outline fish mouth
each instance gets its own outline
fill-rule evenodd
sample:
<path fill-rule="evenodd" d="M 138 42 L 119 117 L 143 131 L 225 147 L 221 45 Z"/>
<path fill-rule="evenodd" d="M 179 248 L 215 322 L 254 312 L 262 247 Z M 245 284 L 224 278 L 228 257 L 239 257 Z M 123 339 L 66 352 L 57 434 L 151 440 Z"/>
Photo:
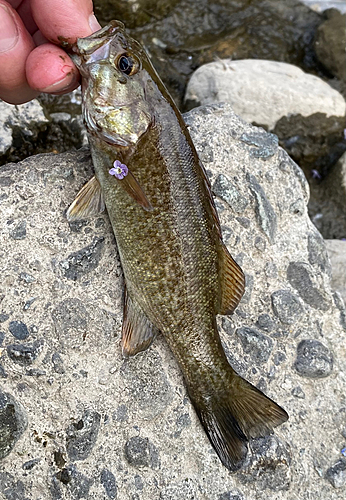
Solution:
<path fill-rule="evenodd" d="M 125 31 L 125 26 L 121 21 L 113 20 L 106 26 L 97 31 L 91 35 L 87 37 L 83 38 L 78 38 L 73 50 L 80 55 L 89 55 L 113 38 L 116 33 L 120 31 L 123 32 Z"/>

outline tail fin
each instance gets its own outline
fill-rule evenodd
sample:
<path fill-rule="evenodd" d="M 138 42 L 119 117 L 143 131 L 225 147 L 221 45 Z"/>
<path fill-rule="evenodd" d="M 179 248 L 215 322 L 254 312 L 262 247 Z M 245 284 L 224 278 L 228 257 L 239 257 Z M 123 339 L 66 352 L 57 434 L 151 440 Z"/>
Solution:
<path fill-rule="evenodd" d="M 233 372 L 226 392 L 221 394 L 214 390 L 202 398 L 190 391 L 190 396 L 200 420 L 211 443 L 223 464 L 232 471 L 238 470 L 242 465 L 247 454 L 247 447 L 246 443 L 250 437 L 264 436 L 273 432 L 273 428 L 285 422 L 288 418 L 287 412 L 251 384 Z"/>

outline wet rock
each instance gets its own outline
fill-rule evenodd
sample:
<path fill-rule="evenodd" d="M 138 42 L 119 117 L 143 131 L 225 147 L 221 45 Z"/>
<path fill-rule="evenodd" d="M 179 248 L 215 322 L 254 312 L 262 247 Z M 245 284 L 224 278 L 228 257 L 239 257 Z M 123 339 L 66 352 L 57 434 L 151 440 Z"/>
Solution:
<path fill-rule="evenodd" d="M 32 364 L 37 358 L 43 349 L 44 345 L 44 340 L 37 340 L 30 344 L 12 344 L 7 346 L 7 353 L 10 359 L 16 363 L 23 365 L 21 366 L 26 366 Z"/>
<path fill-rule="evenodd" d="M 158 451 L 154 445 L 150 442 L 148 438 L 143 438 L 139 436 L 136 436 L 127 441 L 125 445 L 125 456 L 128 462 L 132 465 L 136 467 L 150 467 L 153 469 L 157 469 L 160 465 L 159 460 L 159 456 Z"/>
<path fill-rule="evenodd" d="M 1 363 L 0 366 L 0 378 L 7 378 L 8 374 L 7 373 Z"/>
<path fill-rule="evenodd" d="M 259 438 L 251 440 L 251 445 L 252 455 L 248 457 L 248 463 L 242 472 L 238 473 L 239 480 L 245 484 L 255 482 L 258 489 L 268 489 L 272 491 L 285 491 L 289 489 L 291 482 L 291 453 L 288 445 L 282 442 L 278 437 L 271 435 L 263 438 Z"/>
<path fill-rule="evenodd" d="M 80 460 L 85 460 L 90 454 L 97 440 L 100 424 L 101 416 L 99 413 L 87 410 L 78 422 L 74 423 L 68 427 L 66 431 L 67 437 L 67 452 L 71 461 Z"/>
<path fill-rule="evenodd" d="M 248 204 L 247 200 L 239 191 L 231 181 L 224 175 L 220 174 L 216 179 L 213 187 L 213 191 L 215 194 L 217 196 L 227 203 L 236 213 L 240 213 L 244 211 Z"/>
<path fill-rule="evenodd" d="M 257 220 L 261 228 L 268 238 L 270 242 L 274 243 L 274 240 L 277 228 L 277 217 L 275 212 L 263 189 L 259 184 L 256 179 L 254 175 L 249 174 L 248 176 L 249 186 L 251 191 L 255 198 L 256 202 L 256 212 Z"/>
<path fill-rule="evenodd" d="M 275 314 L 280 320 L 282 323 L 291 325 L 297 321 L 301 316 L 303 312 L 303 307 L 299 299 L 293 294 L 288 290 L 278 290 L 271 295 L 272 306 Z"/>
<path fill-rule="evenodd" d="M 65 334 L 72 330 L 85 330 L 87 326 L 87 321 L 89 316 L 86 308 L 83 303 L 80 299 L 75 298 L 73 299 L 66 299 L 59 303 L 59 304 L 52 312 L 52 317 L 56 329 L 59 334 Z"/>
<path fill-rule="evenodd" d="M 102 249 L 104 245 L 104 237 L 96 237 L 90 245 L 80 250 L 69 255 L 68 258 L 59 263 L 65 277 L 70 280 L 75 281 L 97 268 L 102 255 Z"/>
<path fill-rule="evenodd" d="M 333 488 L 340 488 L 346 485 L 346 460 L 342 459 L 340 459 L 335 465 L 329 468 L 326 472 L 326 477 L 330 483 L 335 487 Z"/>
<path fill-rule="evenodd" d="M 2 345 L 5 337 L 5 333 L 4 332 L 0 332 L 0 346 Z"/>
<path fill-rule="evenodd" d="M 10 236 L 15 240 L 22 240 L 26 238 L 26 221 L 22 221 L 18 223 L 14 229 L 9 232 Z"/>
<path fill-rule="evenodd" d="M 336 240 L 325 240 L 326 248 L 331 262 L 332 272 L 332 276 L 331 285 L 334 290 L 338 291 L 346 304 L 346 271 L 345 273 L 346 265 L 346 241 Z"/>
<path fill-rule="evenodd" d="M 346 81 L 345 49 L 346 41 L 346 14 L 342 14 L 335 10 L 331 10 L 327 15 L 328 19 L 318 27 L 314 45 L 317 56 L 321 63 L 335 76 L 345 81 Z"/>
<path fill-rule="evenodd" d="M 73 500 L 89 499 L 89 491 L 94 481 L 78 471 L 76 465 L 70 465 L 70 466 L 57 473 L 53 479 L 51 490 L 54 499 L 58 500 L 66 498 L 66 494 Z"/>
<path fill-rule="evenodd" d="M 104 488 L 108 498 L 112 499 L 116 499 L 117 497 L 117 488 L 116 481 L 115 477 L 113 473 L 107 469 L 103 469 L 101 473 L 100 480 L 100 481 Z"/>
<path fill-rule="evenodd" d="M 13 398 L 13 396 L 8 393 L 4 392 L 0 388 L 0 459 L 2 459 L 10 453 L 18 440 L 27 428 L 27 418 L 26 413 L 22 405 Z"/>
<path fill-rule="evenodd" d="M 324 297 L 314 284 L 311 275 L 309 267 L 303 262 L 291 262 L 287 269 L 287 278 L 290 284 L 296 289 L 300 296 L 307 304 L 316 309 L 324 311 L 328 310 L 330 306 L 326 301 Z"/>
<path fill-rule="evenodd" d="M 307 340 L 303 340 L 298 344 L 296 362 L 295 360 L 294 366 L 298 373 L 302 376 L 310 378 L 320 378 L 327 377 L 333 371 L 333 356 L 329 349 L 322 343 L 316 340 L 309 339 Z"/>
<path fill-rule="evenodd" d="M 244 352 L 251 355 L 252 359 L 259 364 L 264 363 L 269 359 L 271 352 L 273 348 L 273 340 L 259 331 L 253 328 L 247 327 L 242 327 L 237 329 L 235 333 L 239 338 L 242 344 Z"/>
<path fill-rule="evenodd" d="M 30 334 L 26 324 L 20 321 L 11 321 L 9 325 L 9 330 L 12 335 L 19 340 L 25 340 Z"/>

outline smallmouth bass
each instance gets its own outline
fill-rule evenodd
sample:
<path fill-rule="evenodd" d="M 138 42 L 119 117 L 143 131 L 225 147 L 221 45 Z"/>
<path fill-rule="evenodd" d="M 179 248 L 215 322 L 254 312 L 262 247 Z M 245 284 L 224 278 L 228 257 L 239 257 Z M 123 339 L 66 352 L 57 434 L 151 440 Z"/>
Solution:
<path fill-rule="evenodd" d="M 107 209 L 117 243 L 125 280 L 125 294 L 122 333 L 122 347 L 124 355 L 133 355 L 148 348 L 159 331 L 163 334 L 183 373 L 189 396 L 210 441 L 224 465 L 233 471 L 240 467 L 247 453 L 248 438 L 266 435 L 288 418 L 287 413 L 255 387 L 239 376 L 230 365 L 223 350 L 216 325 L 216 314 L 231 314 L 237 306 L 244 292 L 244 274 L 228 252 L 222 240 L 220 226 L 208 179 L 194 147 L 183 119 L 140 44 L 128 36 L 121 21 L 112 21 L 109 25 L 88 37 L 77 41 L 73 58 L 82 76 L 83 116 L 87 128 L 95 175 L 80 191 L 67 213 L 69 220 L 88 217 Z"/>

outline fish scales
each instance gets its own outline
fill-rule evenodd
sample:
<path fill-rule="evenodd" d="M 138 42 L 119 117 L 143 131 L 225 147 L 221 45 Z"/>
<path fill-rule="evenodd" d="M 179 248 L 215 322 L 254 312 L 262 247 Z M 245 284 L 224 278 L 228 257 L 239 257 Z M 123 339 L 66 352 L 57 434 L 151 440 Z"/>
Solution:
<path fill-rule="evenodd" d="M 232 313 L 244 292 L 244 274 L 229 254 L 221 239 L 221 231 L 209 183 L 181 115 L 153 68 L 143 48 L 126 34 L 122 23 L 115 21 L 88 38 L 78 40 L 74 59 L 82 75 L 83 115 L 87 127 L 95 172 L 95 177 L 81 191 L 67 213 L 71 220 L 80 216 L 92 215 L 106 206 L 118 246 L 126 287 L 122 338 L 123 352 L 130 356 L 147 348 L 157 333 L 163 334 L 182 370 L 190 397 L 208 437 L 223 463 L 231 470 L 237 470 L 246 458 L 248 438 L 270 433 L 274 427 L 287 420 L 286 412 L 260 391 L 239 376 L 228 363 L 217 331 L 216 318 L 217 313 Z"/>

